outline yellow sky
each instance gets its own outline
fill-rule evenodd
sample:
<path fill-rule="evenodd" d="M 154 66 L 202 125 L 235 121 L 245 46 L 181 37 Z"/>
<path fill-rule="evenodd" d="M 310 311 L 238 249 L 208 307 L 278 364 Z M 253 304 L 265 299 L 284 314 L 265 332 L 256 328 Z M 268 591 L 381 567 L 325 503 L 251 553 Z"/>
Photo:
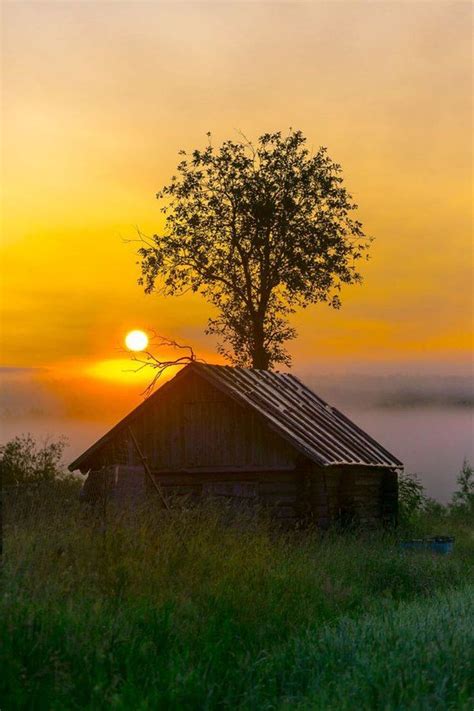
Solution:
<path fill-rule="evenodd" d="M 24 2 L 17 0 L 3 4 L 3 91 L 2 330 L 2 361 L 5 366 L 44 367 L 91 379 L 102 379 L 110 361 L 124 357 L 118 351 L 126 330 L 147 327 L 194 344 L 211 361 L 215 343 L 202 335 L 210 309 L 195 296 L 168 299 L 144 296 L 138 286 L 133 244 L 123 241 L 139 228 L 149 234 L 161 227 L 156 192 L 174 171 L 178 149 L 201 146 L 209 129 L 217 142 L 241 130 L 253 138 L 266 131 L 300 127 L 314 148 L 325 144 L 331 157 L 342 164 L 346 183 L 360 206 L 359 217 L 375 240 L 371 260 L 364 268 L 365 284 L 344 290 L 341 312 L 317 305 L 294 318 L 300 337 L 290 347 L 297 369 L 324 363 L 350 368 L 352 363 L 446 363 L 455 370 L 469 361 L 472 312 L 470 33 L 471 5 L 467 2 L 207 2 Z"/>

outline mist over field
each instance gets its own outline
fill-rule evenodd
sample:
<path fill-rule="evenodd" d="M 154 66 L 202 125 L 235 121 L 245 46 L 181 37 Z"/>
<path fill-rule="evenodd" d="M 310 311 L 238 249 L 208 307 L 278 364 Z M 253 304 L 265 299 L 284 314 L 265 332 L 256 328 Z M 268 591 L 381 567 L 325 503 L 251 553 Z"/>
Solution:
<path fill-rule="evenodd" d="M 396 375 L 384 376 L 349 375 L 306 378 L 306 382 L 322 397 L 336 406 L 404 462 L 406 471 L 419 474 L 428 494 L 444 503 L 448 501 L 455 487 L 455 480 L 465 457 L 472 462 L 474 458 L 474 403 L 473 380 L 470 376 Z"/>
<path fill-rule="evenodd" d="M 341 410 L 403 461 L 408 472 L 419 474 L 429 495 L 446 503 L 455 488 L 455 480 L 465 458 L 474 461 L 474 388 L 470 375 L 368 375 L 363 373 L 327 374 L 294 370 L 296 374 L 321 397 Z M 70 442 L 65 454 L 67 462 L 71 461 L 141 401 L 141 386 L 135 383 L 132 387 L 114 383 L 103 386 L 101 392 L 81 380 L 71 379 L 65 388 L 63 379 L 46 369 L 27 369 L 3 368 L 0 404 L 0 440 L 4 442 L 18 434 L 29 431 L 38 438 L 66 436 Z"/>
<path fill-rule="evenodd" d="M 472 409 L 474 405 L 474 380 L 468 375 L 378 375 L 349 374 L 345 375 L 302 376 L 304 380 L 324 398 L 345 405 L 356 406 L 361 409 L 384 408 L 384 409 L 415 408 L 423 407 L 430 408 L 449 408 Z"/>

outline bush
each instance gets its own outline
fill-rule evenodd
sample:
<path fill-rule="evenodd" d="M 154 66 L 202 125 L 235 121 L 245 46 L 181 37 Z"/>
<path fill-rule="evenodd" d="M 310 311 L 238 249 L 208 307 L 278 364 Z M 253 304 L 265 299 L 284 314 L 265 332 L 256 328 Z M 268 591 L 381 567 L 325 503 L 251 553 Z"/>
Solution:
<path fill-rule="evenodd" d="M 457 478 L 457 483 L 459 488 L 453 495 L 451 505 L 451 509 L 454 514 L 459 516 L 474 517 L 474 469 L 465 458 L 461 471 Z"/>
<path fill-rule="evenodd" d="M 410 521 L 415 515 L 420 513 L 425 510 L 428 504 L 429 500 L 425 493 L 424 488 L 417 474 L 402 473 L 399 476 L 398 482 L 399 486 L 399 517 L 402 522 Z"/>
<path fill-rule="evenodd" d="M 65 438 L 61 438 L 55 441 L 45 441 L 39 446 L 30 434 L 23 434 L 14 438 L 4 445 L 0 446 L 0 473 L 3 486 L 7 487 L 51 481 L 64 475 L 61 461 L 66 442 Z"/>

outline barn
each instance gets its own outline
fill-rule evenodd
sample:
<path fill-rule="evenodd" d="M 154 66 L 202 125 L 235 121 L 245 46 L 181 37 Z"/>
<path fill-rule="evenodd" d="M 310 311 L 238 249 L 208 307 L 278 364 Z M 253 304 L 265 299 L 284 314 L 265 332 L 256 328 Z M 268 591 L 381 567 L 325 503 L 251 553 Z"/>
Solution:
<path fill-rule="evenodd" d="M 83 488 L 83 498 L 93 499 L 101 484 L 107 481 L 116 499 L 132 501 L 150 495 L 140 454 L 144 454 L 151 475 L 166 499 L 183 496 L 190 501 L 213 497 L 231 504 L 268 506 L 275 517 L 283 523 L 312 522 L 324 528 L 334 521 L 354 521 L 364 524 L 396 521 L 398 498 L 398 472 L 404 467 L 401 462 L 339 411 L 325 402 L 292 374 L 192 362 L 156 391 L 74 461 L 68 468 L 88 475 Z"/>

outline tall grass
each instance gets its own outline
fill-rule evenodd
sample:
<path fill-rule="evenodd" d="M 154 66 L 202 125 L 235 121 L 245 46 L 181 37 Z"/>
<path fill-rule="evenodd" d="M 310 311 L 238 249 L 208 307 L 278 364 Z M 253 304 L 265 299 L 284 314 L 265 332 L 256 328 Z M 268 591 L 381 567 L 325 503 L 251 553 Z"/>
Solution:
<path fill-rule="evenodd" d="M 144 510 L 136 517 L 109 511 L 105 531 L 102 518 L 79 506 L 74 491 L 65 485 L 48 487 L 48 495 L 8 502 L 1 604 L 1 709 L 101 709 L 109 707 L 123 709 L 309 708 L 314 709 L 469 709 L 474 701 L 474 684 L 469 672 L 469 657 L 474 644 L 472 625 L 474 578 L 474 538 L 470 525 L 457 523 L 455 554 L 444 557 L 426 553 L 402 553 L 394 532 L 332 532 L 322 535 L 316 531 L 279 533 L 264 518 L 231 524 L 213 507 L 172 513 Z M 447 522 L 439 521 L 433 533 L 444 533 Z"/>

